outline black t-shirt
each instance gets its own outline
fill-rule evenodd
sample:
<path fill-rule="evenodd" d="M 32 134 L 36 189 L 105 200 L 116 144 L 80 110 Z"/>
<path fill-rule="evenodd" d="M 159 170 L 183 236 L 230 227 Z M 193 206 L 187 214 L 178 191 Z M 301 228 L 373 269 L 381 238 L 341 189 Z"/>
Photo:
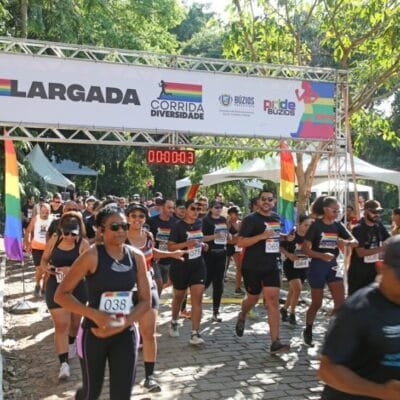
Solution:
<path fill-rule="evenodd" d="M 360 248 L 370 249 L 380 247 L 383 241 L 384 241 L 390 236 L 385 227 L 380 223 L 374 224 L 372 227 L 366 224 L 363 217 L 358 224 L 353 228 L 352 233 L 354 237 L 358 240 Z M 363 257 L 359 257 L 354 249 L 352 253 L 350 266 L 363 266 L 367 263 L 368 264 L 374 264 L 375 261 L 378 261 L 377 256 Z M 377 259 L 374 261 L 375 257 Z"/>
<path fill-rule="evenodd" d="M 216 250 L 222 250 L 226 249 L 227 243 L 227 238 L 228 230 L 226 218 L 222 216 L 218 218 L 213 218 L 209 213 L 203 220 L 203 225 L 202 229 L 205 236 L 217 234 L 219 236 L 213 240 L 208 242 L 209 251 Z"/>
<path fill-rule="evenodd" d="M 327 356 L 333 363 L 346 366 L 360 376 L 368 380 L 379 383 L 383 383 L 391 379 L 400 380 L 400 305 L 394 303 L 385 298 L 375 283 L 358 291 L 347 299 L 332 321 L 327 333 L 322 350 L 322 354 Z M 369 397 L 349 395 L 326 386 L 320 399 L 327 400 L 349 400 L 370 399 Z"/>
<path fill-rule="evenodd" d="M 24 214 L 25 219 L 23 222 L 23 227 L 26 228 L 29 224 L 32 218 L 33 214 L 34 205 L 31 205 L 26 203 L 26 204 L 23 205 L 21 209 L 23 216 Z"/>
<path fill-rule="evenodd" d="M 300 258 L 306 258 L 308 257 L 304 254 L 302 249 L 304 241 L 304 236 L 300 236 L 296 231 L 295 233 L 295 237 L 292 241 L 288 241 L 286 240 L 281 242 L 281 247 L 282 247 L 288 251 L 289 253 L 294 254 Z M 293 263 L 290 259 L 286 258 L 283 265 L 293 267 Z"/>
<path fill-rule="evenodd" d="M 337 222 L 327 225 L 317 218 L 312 224 L 308 230 L 306 234 L 305 239 L 312 243 L 312 250 L 321 253 L 333 253 L 337 258 L 339 251 L 337 244 L 337 239 L 341 238 L 346 240 L 351 238 L 351 234 L 342 223 Z"/>
<path fill-rule="evenodd" d="M 155 247 L 162 251 L 168 251 L 168 242 L 170 235 L 172 227 L 177 223 L 177 220 L 173 217 L 166 221 L 162 220 L 159 215 L 155 215 L 149 219 L 149 228 L 153 235 L 155 242 Z M 167 265 L 171 263 L 171 259 L 169 258 L 159 259 L 159 263 Z"/>
<path fill-rule="evenodd" d="M 190 239 L 194 239 L 198 240 L 198 245 L 193 249 L 188 249 L 188 254 L 185 254 L 184 259 L 185 259 L 184 263 L 187 263 L 192 265 L 195 264 L 203 265 L 202 248 L 203 237 L 202 226 L 202 221 L 199 219 L 192 224 L 188 224 L 183 219 L 173 226 L 170 233 L 169 240 L 175 243 L 181 243 L 185 242 Z M 172 264 L 182 264 L 182 261 L 178 260 L 172 259 Z"/>
<path fill-rule="evenodd" d="M 242 268 L 269 269 L 277 267 L 277 258 L 279 255 L 279 248 L 281 220 L 276 213 L 272 212 L 271 215 L 265 216 L 257 212 L 255 212 L 245 217 L 242 221 L 240 229 L 239 236 L 247 238 L 261 234 L 266 230 L 275 230 L 275 236 L 266 240 L 261 240 L 251 246 L 245 248 Z"/>
<path fill-rule="evenodd" d="M 63 206 L 61 206 L 56 210 L 54 210 L 52 205 L 50 205 L 50 213 L 53 217 L 55 219 L 59 219 L 63 213 Z"/>

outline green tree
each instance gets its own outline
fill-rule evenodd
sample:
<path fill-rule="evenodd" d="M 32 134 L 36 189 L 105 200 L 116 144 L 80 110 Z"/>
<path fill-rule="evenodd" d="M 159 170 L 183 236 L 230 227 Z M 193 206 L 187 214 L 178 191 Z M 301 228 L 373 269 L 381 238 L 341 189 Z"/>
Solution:
<path fill-rule="evenodd" d="M 341 68 L 350 72 L 349 115 L 353 124 L 361 118 L 357 114 L 364 115 L 367 109 L 375 102 L 389 96 L 399 87 L 400 55 L 400 4 L 394 0 L 371 0 L 367 2 L 359 0 L 343 0 L 339 1 L 315 0 L 308 2 L 300 2 L 293 0 L 283 0 L 278 2 L 243 0 L 232 0 L 229 33 L 224 49 L 224 56 L 250 61 L 300 65 L 310 65 Z M 299 208 L 305 207 L 306 194 L 312 183 L 312 177 L 319 161 L 320 155 L 316 154 L 312 156 L 312 161 L 305 170 L 303 166 L 302 154 L 296 153 L 298 167 L 296 171 L 299 185 Z M 387 131 L 381 136 L 394 139 L 393 135 Z"/>

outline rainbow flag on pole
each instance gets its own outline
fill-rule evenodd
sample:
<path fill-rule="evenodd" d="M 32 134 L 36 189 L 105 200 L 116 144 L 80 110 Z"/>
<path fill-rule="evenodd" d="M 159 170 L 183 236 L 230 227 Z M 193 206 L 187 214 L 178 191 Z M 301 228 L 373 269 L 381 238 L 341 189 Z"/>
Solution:
<path fill-rule="evenodd" d="M 278 214 L 280 215 L 282 222 L 282 233 L 289 233 L 292 229 L 295 223 L 294 218 L 295 185 L 295 169 L 293 157 L 285 141 L 280 141 L 280 147 L 281 151 L 280 155 L 281 165 L 281 170 L 280 189 L 278 205 Z"/>
<path fill-rule="evenodd" d="M 180 188 L 176 191 L 178 192 L 177 198 L 180 199 L 187 201 L 188 200 L 195 198 L 198 190 L 200 186 L 200 184 L 192 184 L 192 185 Z"/>
<path fill-rule="evenodd" d="M 22 228 L 19 187 L 18 170 L 18 165 L 14 145 L 12 140 L 4 140 L 5 152 L 5 210 L 6 214 L 4 238 L 6 255 L 8 259 L 12 260 L 23 261 L 22 236 Z M 5 137 L 8 133 L 4 130 Z"/>

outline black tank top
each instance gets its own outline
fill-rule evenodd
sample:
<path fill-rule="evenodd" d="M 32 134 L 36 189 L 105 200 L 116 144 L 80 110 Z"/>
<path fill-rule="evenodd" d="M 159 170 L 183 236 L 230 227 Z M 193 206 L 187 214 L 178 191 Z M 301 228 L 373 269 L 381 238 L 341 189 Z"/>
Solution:
<path fill-rule="evenodd" d="M 88 305 L 93 308 L 98 309 L 100 304 L 101 295 L 105 292 L 110 291 L 131 291 L 137 283 L 137 269 L 135 259 L 132 254 L 131 246 L 124 244 L 124 256 L 121 261 L 117 261 L 108 254 L 103 244 L 97 245 L 98 259 L 97 269 L 94 274 L 85 276 L 88 290 Z M 83 328 L 95 327 L 96 325 L 92 321 L 85 317 L 83 324 Z"/>
<path fill-rule="evenodd" d="M 64 267 L 68 267 L 72 265 L 75 260 L 79 257 L 79 251 L 81 243 L 81 239 L 77 241 L 74 248 L 70 250 L 63 250 L 57 247 L 61 241 L 57 241 L 53 250 L 51 254 L 50 260 L 50 264 L 57 268 Z"/>

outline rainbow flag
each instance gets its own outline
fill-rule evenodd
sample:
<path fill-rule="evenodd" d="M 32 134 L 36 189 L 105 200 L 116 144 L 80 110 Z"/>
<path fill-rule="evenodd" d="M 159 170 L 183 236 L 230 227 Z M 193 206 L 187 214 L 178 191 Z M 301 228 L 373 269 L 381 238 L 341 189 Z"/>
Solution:
<path fill-rule="evenodd" d="M 7 79 L 1 79 L 0 77 L 0 96 L 10 96 L 11 92 L 11 80 Z"/>
<path fill-rule="evenodd" d="M 180 188 L 176 191 L 178 192 L 177 198 L 180 199 L 187 201 L 188 200 L 195 198 L 198 190 L 200 186 L 200 184 L 192 184 L 192 185 Z"/>
<path fill-rule="evenodd" d="M 21 213 L 19 187 L 18 170 L 18 165 L 14 145 L 12 140 L 4 140 L 5 152 L 5 210 L 6 214 L 4 238 L 6 255 L 8 259 L 21 261 L 23 260 L 22 237 L 22 230 Z M 5 137 L 7 134 L 5 130 L 4 130 Z"/>
<path fill-rule="evenodd" d="M 280 215 L 282 222 L 282 233 L 289 233 L 292 229 L 295 223 L 294 218 L 295 185 L 295 169 L 293 157 L 285 141 L 280 141 L 280 147 L 281 151 L 280 155 L 281 163 L 281 169 L 280 192 L 278 206 L 278 214 Z"/>
<path fill-rule="evenodd" d="M 162 89 L 161 93 L 159 97 L 160 100 L 170 100 L 186 102 L 202 102 L 202 85 L 194 84 L 181 83 L 171 82 L 167 82 L 161 81 L 160 86 Z"/>

